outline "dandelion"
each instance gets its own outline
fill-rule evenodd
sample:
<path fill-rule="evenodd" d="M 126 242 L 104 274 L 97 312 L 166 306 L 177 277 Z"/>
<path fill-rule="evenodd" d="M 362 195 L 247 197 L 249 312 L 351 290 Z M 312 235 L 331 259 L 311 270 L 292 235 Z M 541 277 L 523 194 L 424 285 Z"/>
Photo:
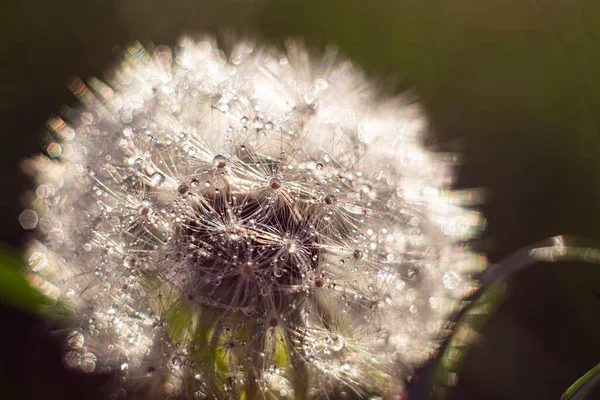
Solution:
<path fill-rule="evenodd" d="M 419 141 L 427 126 L 421 108 L 407 96 L 383 100 L 355 66 L 328 53 L 322 60 L 312 60 L 298 43 L 289 43 L 286 52 L 241 42 L 227 58 L 211 40 L 196 42 L 186 38 L 176 48 L 131 46 L 106 82 L 73 80 L 70 87 L 83 105 L 49 120 L 46 153 L 25 163 L 38 185 L 26 212 L 27 228 L 37 227 L 39 240 L 29 243 L 30 278 L 46 295 L 74 311 L 73 329 L 65 344 L 65 364 L 89 372 L 110 372 L 119 377 L 115 395 L 131 394 L 155 398 L 280 399 L 391 397 L 402 394 L 404 382 L 415 366 L 432 356 L 444 336 L 446 317 L 458 308 L 460 299 L 477 288 L 470 275 L 486 266 L 482 257 L 471 253 L 462 241 L 477 235 L 482 223 L 478 214 L 461 207 L 461 195 L 450 192 L 453 158 L 425 151 Z"/>

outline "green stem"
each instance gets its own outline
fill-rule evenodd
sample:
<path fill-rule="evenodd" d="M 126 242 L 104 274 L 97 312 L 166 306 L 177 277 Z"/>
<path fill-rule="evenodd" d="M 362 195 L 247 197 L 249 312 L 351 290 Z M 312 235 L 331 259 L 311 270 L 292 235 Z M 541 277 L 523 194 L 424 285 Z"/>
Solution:
<path fill-rule="evenodd" d="M 589 395 L 589 390 L 595 386 L 600 384 L 600 364 L 598 364 L 590 370 L 570 386 L 564 393 L 561 397 L 561 400 L 583 400 L 588 393 Z"/>

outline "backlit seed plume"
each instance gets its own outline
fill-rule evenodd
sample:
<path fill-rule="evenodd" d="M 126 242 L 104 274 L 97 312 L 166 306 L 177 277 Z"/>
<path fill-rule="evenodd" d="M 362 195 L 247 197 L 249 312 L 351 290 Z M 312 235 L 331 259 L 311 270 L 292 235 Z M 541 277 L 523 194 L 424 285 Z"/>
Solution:
<path fill-rule="evenodd" d="M 432 356 L 447 330 L 446 317 L 458 307 L 460 298 L 477 289 L 470 275 L 486 266 L 483 258 L 469 252 L 463 241 L 477 235 L 481 225 L 479 214 L 462 208 L 470 199 L 449 191 L 454 157 L 426 152 L 419 141 L 427 125 L 419 106 L 405 97 L 383 100 L 356 67 L 330 53 L 315 61 L 299 43 L 289 42 L 286 53 L 241 42 L 227 58 L 211 40 L 196 42 L 184 38 L 176 48 L 131 46 L 107 80 L 72 81 L 71 88 L 83 106 L 66 110 L 48 122 L 47 153 L 24 163 L 25 170 L 36 176 L 37 188 L 23 217 L 27 229 L 37 225 L 39 240 L 29 245 L 30 278 L 45 294 L 73 311 L 74 324 L 65 344 L 65 364 L 87 372 L 111 372 L 117 377 L 113 395 L 152 398 L 270 399 L 395 398 L 404 391 L 404 381 L 416 365 Z"/>

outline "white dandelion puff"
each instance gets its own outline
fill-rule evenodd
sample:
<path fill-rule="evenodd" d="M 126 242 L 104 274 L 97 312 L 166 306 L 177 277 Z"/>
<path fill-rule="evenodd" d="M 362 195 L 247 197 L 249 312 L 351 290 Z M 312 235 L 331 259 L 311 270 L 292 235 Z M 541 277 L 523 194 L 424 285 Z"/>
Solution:
<path fill-rule="evenodd" d="M 420 107 L 405 97 L 382 100 L 356 67 L 331 55 L 312 61 L 303 47 L 291 42 L 286 53 L 241 42 L 227 59 L 211 40 L 196 42 L 184 38 L 177 48 L 131 46 L 106 82 L 73 80 L 70 87 L 83 105 L 50 120 L 47 152 L 28 163 L 39 184 L 21 220 L 25 228 L 37 227 L 40 239 L 29 246 L 31 278 L 45 293 L 75 311 L 75 323 L 66 343 L 65 364 L 86 371 L 110 371 L 119 376 L 119 389 L 154 398 L 283 399 L 327 398 L 343 392 L 350 397 L 380 396 L 388 399 L 402 392 L 404 379 L 420 363 L 432 356 L 441 341 L 445 320 L 476 287 L 470 276 L 485 267 L 485 259 L 468 251 L 461 241 L 477 235 L 482 225 L 478 213 L 461 208 L 460 196 L 450 193 L 452 165 L 441 156 L 425 151 L 419 141 L 427 125 Z"/>

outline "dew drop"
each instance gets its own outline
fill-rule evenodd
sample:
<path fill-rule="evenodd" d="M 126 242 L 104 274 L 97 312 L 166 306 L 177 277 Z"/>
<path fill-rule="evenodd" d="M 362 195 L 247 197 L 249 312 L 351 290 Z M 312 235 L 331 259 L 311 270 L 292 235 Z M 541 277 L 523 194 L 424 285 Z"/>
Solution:
<path fill-rule="evenodd" d="M 93 116 L 92 114 L 88 112 L 83 112 L 80 118 L 81 122 L 85 125 L 91 125 L 93 122 Z"/>
<path fill-rule="evenodd" d="M 71 351 L 70 351 L 65 355 L 64 360 L 67 365 L 72 368 L 77 367 L 81 365 L 82 357 L 80 353 L 77 351 L 73 350 Z"/>
<path fill-rule="evenodd" d="M 329 194 L 324 197 L 324 202 L 329 205 L 330 205 L 334 204 L 337 200 L 334 195 Z"/>
<path fill-rule="evenodd" d="M 315 166 L 318 171 L 319 171 L 323 170 L 324 166 L 322 163 L 317 163 L 316 166 Z"/>
<path fill-rule="evenodd" d="M 21 213 L 19 217 L 19 221 L 23 229 L 33 229 L 37 226 L 39 219 L 37 214 L 35 210 L 30 209 L 26 209 Z"/>
<path fill-rule="evenodd" d="M 243 309 L 244 314 L 250 316 L 254 314 L 255 314 L 256 311 L 254 307 L 252 306 L 248 306 Z"/>
<path fill-rule="evenodd" d="M 247 262 L 242 265 L 241 270 L 242 275 L 246 276 L 246 277 L 251 275 L 253 271 L 253 267 L 252 262 Z"/>
<path fill-rule="evenodd" d="M 77 349 L 82 347 L 84 343 L 84 335 L 80 332 L 76 330 L 73 330 L 67 337 L 67 345 L 73 349 Z"/>
<path fill-rule="evenodd" d="M 220 154 L 219 154 L 214 157 L 213 162 L 214 166 L 219 169 L 223 169 L 227 165 L 227 161 L 226 157 Z"/>
<path fill-rule="evenodd" d="M 189 190 L 189 187 L 187 185 L 183 184 L 181 184 L 178 188 L 178 192 L 183 195 L 184 194 Z"/>
<path fill-rule="evenodd" d="M 58 228 L 55 228 L 51 230 L 48 236 L 51 240 L 53 240 L 57 242 L 62 242 L 64 239 L 64 233 L 62 229 Z"/>
<path fill-rule="evenodd" d="M 150 178 L 151 184 L 152 186 L 157 187 L 161 185 L 164 182 L 165 178 L 161 173 L 157 172 L 156 172 L 152 174 Z"/>
<path fill-rule="evenodd" d="M 430 307 L 430 308 L 435 309 L 437 308 L 439 304 L 437 300 L 433 297 L 430 297 L 429 301 Z"/>
<path fill-rule="evenodd" d="M 338 352 L 342 350 L 345 346 L 346 340 L 345 342 L 345 338 L 339 335 L 338 335 L 333 338 L 332 350 L 336 352 Z"/>
<path fill-rule="evenodd" d="M 40 252 L 35 252 L 30 256 L 29 261 L 30 268 L 34 271 L 38 272 L 39 271 L 43 270 L 48 264 L 48 260 L 45 254 Z"/>
<path fill-rule="evenodd" d="M 54 142 L 47 146 L 47 151 L 49 155 L 49 156 L 54 158 L 59 157 L 62 153 L 62 148 L 60 144 Z"/>
<path fill-rule="evenodd" d="M 89 373 L 94 371 L 96 366 L 96 362 L 97 358 L 96 358 L 95 354 L 87 352 L 81 361 L 80 367 L 84 372 Z"/>
<path fill-rule="evenodd" d="M 450 290 L 454 290 L 457 289 L 460 284 L 462 280 L 460 276 L 454 271 L 449 271 L 444 274 L 444 275 L 442 279 L 443 286 Z"/>
<path fill-rule="evenodd" d="M 320 91 L 324 90 L 328 87 L 328 83 L 325 79 L 321 78 L 317 78 L 314 83 L 315 87 L 316 90 Z"/>
<path fill-rule="evenodd" d="M 275 190 L 281 188 L 282 184 L 281 180 L 277 178 L 272 178 L 269 182 L 270 187 Z"/>
<path fill-rule="evenodd" d="M 123 112 L 121 116 L 121 121 L 126 124 L 132 122 L 133 118 L 133 116 L 131 112 L 125 111 L 127 112 Z"/>

